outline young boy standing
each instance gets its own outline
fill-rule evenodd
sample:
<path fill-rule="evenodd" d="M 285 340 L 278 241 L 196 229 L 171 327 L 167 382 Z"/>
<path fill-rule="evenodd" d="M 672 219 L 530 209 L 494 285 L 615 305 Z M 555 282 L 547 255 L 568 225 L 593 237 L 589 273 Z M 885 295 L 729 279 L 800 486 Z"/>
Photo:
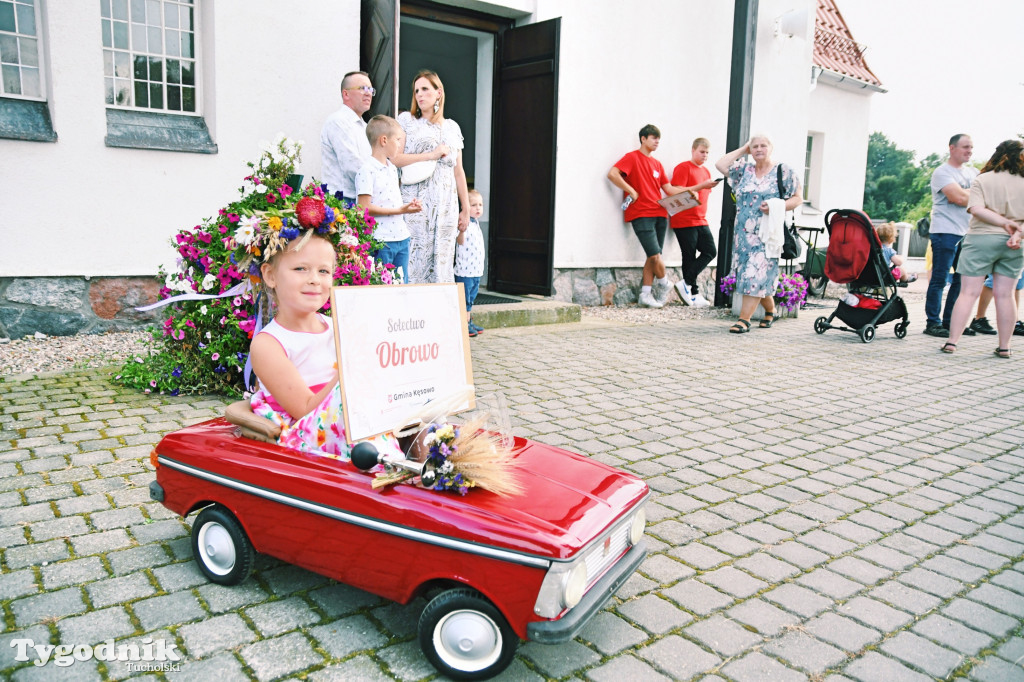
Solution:
<path fill-rule="evenodd" d="M 473 189 L 468 192 L 470 220 L 467 229 L 459 234 L 457 238 L 454 270 L 455 280 L 464 284 L 467 312 L 469 314 L 468 335 L 474 337 L 484 330 L 474 323 L 471 316 L 472 307 L 478 292 L 480 280 L 482 276 L 486 251 L 482 232 L 478 221 L 483 212 L 483 200 L 480 191 Z"/>
<path fill-rule="evenodd" d="M 666 274 L 661 255 L 668 224 L 666 211 L 658 202 L 663 190 L 669 195 L 678 194 L 682 189 L 671 185 L 662 164 L 651 156 L 660 143 L 660 131 L 655 125 L 647 124 L 639 132 L 640 148 L 627 154 L 612 167 L 607 176 L 610 182 L 625 193 L 624 220 L 630 223 L 647 256 L 643 269 L 642 282 L 639 304 L 644 307 L 661 308 L 666 302 L 672 286 Z"/>
<path fill-rule="evenodd" d="M 708 156 L 710 144 L 706 138 L 698 137 L 692 143 L 691 160 L 680 163 L 673 171 L 672 184 L 697 194 L 700 205 L 678 213 L 670 218 L 670 224 L 681 249 L 683 278 L 675 286 L 681 299 L 685 304 L 697 307 L 707 307 L 711 303 L 700 294 L 697 281 L 701 272 L 717 255 L 714 239 L 706 218 L 708 196 L 717 182 L 710 179 L 710 172 L 704 165 Z"/>
<path fill-rule="evenodd" d="M 403 205 L 397 169 L 389 159 L 404 151 L 405 137 L 404 132 L 396 120 L 388 116 L 376 115 L 366 125 L 366 134 L 371 146 L 371 157 L 356 174 L 355 185 L 359 205 L 367 210 L 375 219 L 374 238 L 384 243 L 383 247 L 373 255 L 383 264 L 390 264 L 400 271 L 402 283 L 408 282 L 408 268 L 410 233 L 401 215 L 422 211 L 422 207 L 418 199 Z"/>

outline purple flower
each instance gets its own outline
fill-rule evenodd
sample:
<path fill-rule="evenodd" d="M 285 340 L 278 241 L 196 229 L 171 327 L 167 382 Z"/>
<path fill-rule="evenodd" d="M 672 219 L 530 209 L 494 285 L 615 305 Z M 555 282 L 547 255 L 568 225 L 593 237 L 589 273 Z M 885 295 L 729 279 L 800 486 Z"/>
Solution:
<path fill-rule="evenodd" d="M 179 366 L 172 371 L 171 375 L 174 377 L 180 377 L 182 374 L 182 368 L 183 367 Z"/>

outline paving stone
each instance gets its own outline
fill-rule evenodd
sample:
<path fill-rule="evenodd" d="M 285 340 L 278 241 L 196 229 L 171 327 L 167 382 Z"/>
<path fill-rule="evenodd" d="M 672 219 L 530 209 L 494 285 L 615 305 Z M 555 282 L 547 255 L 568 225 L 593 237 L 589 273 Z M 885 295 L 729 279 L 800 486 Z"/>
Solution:
<path fill-rule="evenodd" d="M 781 658 L 793 666 L 813 674 L 819 674 L 847 659 L 846 653 L 803 632 L 791 632 L 778 639 L 768 642 L 762 649 L 766 652 Z"/>
<path fill-rule="evenodd" d="M 126 611 L 120 607 L 113 607 L 63 619 L 57 625 L 62 642 L 68 642 L 79 644 L 93 645 L 111 638 L 116 639 L 135 633 L 135 628 Z"/>
<path fill-rule="evenodd" d="M 556 647 L 530 642 L 520 648 L 519 653 L 534 663 L 538 670 L 549 678 L 564 678 L 578 670 L 594 665 L 601 660 L 601 656 L 591 649 L 575 641 L 571 641 Z M 642 656 L 643 649 L 638 652 Z"/>
<path fill-rule="evenodd" d="M 993 641 L 991 637 L 965 626 L 958 622 L 937 614 L 928 616 L 914 625 L 911 629 L 916 633 L 956 651 L 965 656 L 974 656 Z"/>
<path fill-rule="evenodd" d="M 1012 637 L 997 649 L 997 654 L 1004 659 L 1013 663 L 1019 663 L 1024 660 L 1024 638 L 1020 637 Z"/>
<path fill-rule="evenodd" d="M 704 539 L 704 543 L 733 556 L 744 556 L 757 550 L 759 545 L 731 531 L 727 531 Z"/>
<path fill-rule="evenodd" d="M 800 622 L 798 618 L 766 602 L 760 598 L 748 600 L 728 610 L 726 614 L 733 619 L 750 627 L 754 631 L 767 637 L 776 635 L 788 626 L 794 625 Z"/>
<path fill-rule="evenodd" d="M 257 640 L 257 635 L 246 624 L 239 615 L 234 613 L 212 617 L 198 623 L 182 625 L 177 632 L 182 639 L 187 654 L 191 658 L 203 658 L 221 650 L 230 650 Z"/>
<path fill-rule="evenodd" d="M 808 633 L 819 639 L 837 646 L 848 652 L 857 652 L 882 638 L 882 634 L 875 630 L 864 627 L 850 619 L 828 612 L 807 622 L 805 626 Z"/>
<path fill-rule="evenodd" d="M 96 512 L 90 515 L 90 521 L 93 526 L 100 530 L 105 530 L 115 528 L 121 528 L 138 524 L 142 524 L 145 520 L 138 508 L 134 507 L 116 509 L 106 511 Z"/>
<path fill-rule="evenodd" d="M 958 546 L 948 549 L 944 555 L 975 565 L 980 566 L 991 571 L 1006 565 L 1010 560 L 1005 557 L 997 554 L 980 548 L 966 545 L 956 545 Z"/>
<path fill-rule="evenodd" d="M 860 682 L 930 682 L 933 678 L 912 670 L 894 659 L 882 655 L 872 650 L 845 668 L 843 672 L 851 678 Z"/>
<path fill-rule="evenodd" d="M 173 592 L 208 583 L 208 580 L 199 568 L 197 562 L 189 561 L 156 568 L 152 571 L 161 587 L 168 592 Z"/>
<path fill-rule="evenodd" d="M 177 519 L 168 519 L 170 520 L 156 521 L 146 524 L 136 525 L 129 527 L 129 531 L 136 540 L 141 544 L 146 544 L 162 540 L 167 540 L 187 535 L 189 534 L 189 530 Z"/>
<path fill-rule="evenodd" d="M 247 682 L 250 678 L 244 671 L 241 664 L 231 653 L 223 653 L 208 659 L 200 661 L 182 661 L 179 671 L 165 673 L 169 682 L 192 682 L 196 680 L 215 680 L 219 682 Z"/>
<path fill-rule="evenodd" d="M 760 552 L 736 561 L 734 565 L 758 577 L 773 583 L 781 581 L 800 573 L 800 569 L 761 552 Z"/>
<path fill-rule="evenodd" d="M 146 545 L 148 546 L 135 547 L 105 554 L 115 575 L 122 575 L 148 568 L 152 568 L 169 563 L 171 559 L 160 545 Z"/>
<path fill-rule="evenodd" d="M 296 597 L 292 597 L 284 600 L 263 604 L 246 609 L 247 616 L 264 636 L 275 636 L 296 628 L 313 624 L 319 622 L 320 618 L 312 608 L 302 600 Z"/>
<path fill-rule="evenodd" d="M 686 628 L 685 633 L 691 638 L 717 653 L 727 658 L 737 655 L 761 642 L 762 638 L 740 625 L 717 614 L 711 617 L 696 623 Z"/>
<path fill-rule="evenodd" d="M 807 679 L 805 675 L 789 668 L 775 660 L 757 652 L 753 652 L 737 660 L 731 661 L 722 668 L 722 672 L 738 682 L 762 682 L 769 679 L 775 682 L 803 682 Z"/>
<path fill-rule="evenodd" d="M 336 658 L 344 658 L 357 651 L 377 648 L 385 644 L 386 639 L 365 616 L 357 615 L 344 618 L 309 629 L 309 634 L 316 638 L 324 649 L 332 656 Z"/>
<path fill-rule="evenodd" d="M 56 502 L 58 510 L 62 516 L 105 510 L 110 509 L 110 504 L 105 494 L 94 494 L 74 497 L 60 500 Z"/>
<path fill-rule="evenodd" d="M 979 682 L 1024 682 L 1024 669 L 1019 665 L 1015 665 L 994 657 L 986 657 L 972 667 L 970 671 L 970 679 Z"/>
<path fill-rule="evenodd" d="M 122 528 L 104 532 L 93 532 L 87 535 L 71 539 L 71 543 L 76 553 L 80 556 L 103 553 L 127 547 L 133 542 Z"/>
<path fill-rule="evenodd" d="M 922 568 L 915 568 L 898 576 L 898 580 L 903 583 L 948 600 L 965 588 L 961 583 Z"/>
<path fill-rule="evenodd" d="M 818 527 L 819 523 L 802 516 L 799 516 L 788 511 L 783 511 L 764 518 L 763 520 L 779 528 L 796 533 L 802 533 L 811 529 Z"/>
<path fill-rule="evenodd" d="M 97 608 L 101 608 L 142 598 L 155 594 L 156 590 L 144 573 L 139 572 L 116 578 L 98 581 L 88 584 L 86 588 L 93 606 Z"/>
<path fill-rule="evenodd" d="M 906 613 L 892 608 L 875 600 L 865 597 L 857 597 L 839 606 L 837 610 L 841 615 L 850 617 L 866 625 L 886 632 L 895 630 L 912 621 L 913 617 Z"/>
<path fill-rule="evenodd" d="M 625 602 L 617 607 L 617 611 L 646 630 L 655 634 L 662 634 L 691 622 L 694 618 L 684 611 L 678 608 L 665 599 L 655 595 L 647 595 Z"/>
<path fill-rule="evenodd" d="M 690 579 L 677 584 L 660 592 L 665 596 L 679 604 L 684 608 L 698 615 L 708 615 L 713 612 L 727 607 L 735 601 L 730 597 L 712 588 L 694 580 Z"/>
<path fill-rule="evenodd" d="M 702 673 L 707 672 L 719 665 L 722 659 L 705 651 L 694 644 L 676 635 L 670 635 L 653 644 L 638 650 L 637 654 L 658 668 L 667 672 L 674 680 L 688 679 Z"/>
<path fill-rule="evenodd" d="M 350 614 L 362 609 L 384 603 L 381 598 L 361 590 L 342 584 L 335 583 L 313 591 L 308 595 L 329 618 L 335 618 L 341 615 Z"/>
<path fill-rule="evenodd" d="M 736 527 L 736 533 L 750 538 L 762 544 L 777 544 L 793 536 L 792 532 L 782 530 L 769 524 L 758 521 Z"/>
<path fill-rule="evenodd" d="M 611 613 L 605 611 L 596 615 L 583 629 L 579 634 L 580 638 L 590 643 L 604 655 L 609 656 L 617 654 L 627 648 L 631 648 L 647 640 L 649 636 L 641 630 L 634 627 L 621 618 Z"/>
<path fill-rule="evenodd" d="M 858 558 L 846 556 L 829 563 L 826 568 L 834 572 L 867 585 L 872 585 L 888 578 L 892 575 L 892 571 L 875 566 Z"/>
<path fill-rule="evenodd" d="M 738 598 L 748 597 L 768 587 L 768 583 L 758 580 L 743 572 L 734 568 L 728 566 L 702 574 L 697 579 L 715 587 L 721 591 Z"/>
<path fill-rule="evenodd" d="M 190 592 L 179 592 L 172 594 L 155 597 L 137 602 L 133 605 L 133 609 L 144 630 L 148 631 L 181 622 L 185 622 L 201 618 L 206 615 L 196 598 Z"/>
<path fill-rule="evenodd" d="M 835 599 L 845 599 L 860 591 L 864 587 L 858 583 L 849 580 L 827 569 L 820 568 L 814 570 L 799 577 L 796 582 L 805 587 Z"/>
<path fill-rule="evenodd" d="M 806 546 L 798 542 L 792 541 L 788 541 L 778 545 L 766 549 L 769 553 L 787 562 L 795 565 L 803 569 L 807 569 L 824 562 L 829 559 L 829 555 Z"/>
<path fill-rule="evenodd" d="M 880 648 L 887 653 L 922 670 L 932 676 L 941 678 L 946 676 L 962 663 L 963 657 L 956 653 L 912 633 L 904 631 L 899 633 L 894 637 L 882 643 Z"/>
<path fill-rule="evenodd" d="M 596 682 L 621 682 L 625 680 L 641 680 L 653 682 L 671 682 L 671 678 L 664 676 L 648 664 L 630 655 L 613 658 L 608 663 L 586 671 L 587 678 Z"/>
<path fill-rule="evenodd" d="M 893 606 L 917 615 L 922 615 L 938 607 L 943 602 L 939 598 L 929 594 L 894 581 L 888 581 L 868 593 L 873 598 L 885 602 Z"/>
<path fill-rule="evenodd" d="M 937 555 L 926 560 L 919 565 L 923 568 L 961 582 L 977 582 L 988 574 L 986 570 L 951 557 L 943 555 Z"/>
<path fill-rule="evenodd" d="M 87 608 L 78 588 L 67 588 L 62 590 L 50 591 L 11 602 L 10 608 L 14 616 L 15 622 L 19 627 L 43 622 L 52 619 L 85 612 Z"/>
<path fill-rule="evenodd" d="M 762 595 L 766 599 L 800 616 L 809 617 L 816 615 L 832 607 L 833 601 L 806 588 L 791 583 L 782 585 Z"/>
<path fill-rule="evenodd" d="M 34 541 L 44 541 L 56 538 L 66 538 L 72 536 L 82 535 L 90 531 L 83 517 L 76 516 L 61 518 L 29 524 L 29 529 Z"/>
<path fill-rule="evenodd" d="M 12 570 L 29 566 L 33 566 L 60 560 L 70 556 L 66 541 L 59 539 L 46 542 L 39 542 L 24 546 L 12 547 L 4 551 L 4 558 L 8 568 Z"/>
<path fill-rule="evenodd" d="M 299 633 L 291 633 L 280 637 L 262 640 L 246 646 L 240 650 L 240 654 L 245 662 L 253 671 L 259 681 L 274 679 L 296 672 L 320 663 L 323 659 L 313 648 L 308 640 Z"/>
<path fill-rule="evenodd" d="M 874 544 L 856 551 L 855 555 L 866 560 L 892 570 L 903 570 L 917 562 L 915 558 L 879 544 Z"/>
<path fill-rule="evenodd" d="M 1008 570 L 993 576 L 990 581 L 991 583 L 1020 594 L 1024 594 L 1024 574 L 1015 570 Z"/>
<path fill-rule="evenodd" d="M 42 567 L 41 571 L 43 584 L 47 590 L 74 584 L 106 578 L 108 574 L 99 557 L 89 557 L 82 559 L 59 562 Z"/>
<path fill-rule="evenodd" d="M 292 565 L 284 565 L 269 571 L 264 572 L 262 576 L 274 594 L 281 595 L 291 594 L 295 592 L 309 590 L 325 583 L 328 579 L 320 575 Z"/>
<path fill-rule="evenodd" d="M 941 610 L 943 614 L 972 628 L 986 633 L 998 639 L 1002 639 L 1017 627 L 1018 623 L 1016 619 L 973 601 L 959 598 L 953 600 Z"/>
<path fill-rule="evenodd" d="M 1015 616 L 1019 619 L 1024 619 L 1024 596 L 1015 593 L 998 586 L 990 584 L 984 584 L 964 595 L 969 599 L 976 601 L 1008 614 Z"/>
<path fill-rule="evenodd" d="M 690 577 L 696 573 L 693 569 L 679 561 L 663 554 L 655 554 L 647 557 L 641 565 L 639 570 L 659 582 L 664 584 Z"/>

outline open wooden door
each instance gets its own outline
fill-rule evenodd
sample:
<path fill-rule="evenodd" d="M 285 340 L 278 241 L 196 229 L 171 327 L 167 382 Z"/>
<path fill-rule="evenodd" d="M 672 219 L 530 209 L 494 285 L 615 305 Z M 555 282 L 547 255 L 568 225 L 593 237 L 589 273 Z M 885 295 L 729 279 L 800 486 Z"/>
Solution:
<path fill-rule="evenodd" d="M 492 138 L 492 184 L 490 220 L 488 289 L 503 293 L 552 295 L 558 71 L 560 18 L 508 29 L 499 34 L 497 46 L 497 77 Z"/>
<path fill-rule="evenodd" d="M 361 21 L 360 70 L 367 72 L 377 92 L 370 109 L 364 118 L 379 114 L 395 116 L 397 111 L 397 94 L 399 10 L 398 0 L 361 0 Z"/>

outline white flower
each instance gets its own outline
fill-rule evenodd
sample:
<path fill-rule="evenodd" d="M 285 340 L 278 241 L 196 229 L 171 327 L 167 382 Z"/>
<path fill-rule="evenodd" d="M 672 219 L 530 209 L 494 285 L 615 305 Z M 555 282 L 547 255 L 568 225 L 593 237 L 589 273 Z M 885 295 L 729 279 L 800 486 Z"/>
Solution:
<path fill-rule="evenodd" d="M 208 341 L 209 340 L 213 337 L 211 337 L 211 332 L 209 331 L 208 330 L 205 334 L 205 335 Z"/>
<path fill-rule="evenodd" d="M 259 224 L 259 218 L 252 216 L 249 216 L 240 218 L 239 226 L 236 230 L 234 237 L 237 244 L 245 246 L 251 242 Z"/>
<path fill-rule="evenodd" d="M 256 193 L 263 194 L 267 192 L 268 191 L 268 187 L 261 183 L 256 185 L 254 189 Z"/>
<path fill-rule="evenodd" d="M 203 279 L 201 285 L 202 289 L 207 290 L 212 288 L 216 284 L 218 280 L 212 273 L 208 273 Z"/>
<path fill-rule="evenodd" d="M 358 238 L 354 235 L 348 232 L 347 232 L 339 236 L 339 243 L 344 244 L 350 246 L 357 246 L 359 243 Z"/>
<path fill-rule="evenodd" d="M 199 310 L 202 315 L 204 315 L 208 314 L 208 309 L 206 305 L 204 304 L 205 305 L 201 305 Z"/>

